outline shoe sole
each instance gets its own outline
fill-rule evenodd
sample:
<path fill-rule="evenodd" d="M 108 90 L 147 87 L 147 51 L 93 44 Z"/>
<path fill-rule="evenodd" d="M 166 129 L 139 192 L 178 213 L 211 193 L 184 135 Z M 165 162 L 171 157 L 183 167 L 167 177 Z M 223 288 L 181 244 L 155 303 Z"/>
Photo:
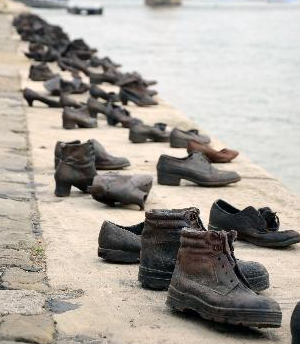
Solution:
<path fill-rule="evenodd" d="M 245 241 L 255 245 L 257 246 L 273 248 L 280 248 L 287 247 L 300 242 L 300 240 L 298 236 L 294 238 L 290 238 L 286 240 L 277 242 L 269 242 L 261 241 L 255 238 L 242 234 L 240 234 L 237 230 L 237 239 L 241 241 Z M 224 230 L 220 228 L 209 224 L 208 227 L 209 230 L 220 231 Z"/>
<path fill-rule="evenodd" d="M 139 270 L 138 279 L 141 283 L 142 287 L 146 289 L 161 290 L 167 290 L 170 284 L 172 275 L 172 272 L 167 272 L 154 269 L 147 268 L 140 265 Z"/>
<path fill-rule="evenodd" d="M 132 252 L 120 250 L 106 249 L 99 247 L 98 250 L 98 256 L 107 261 L 119 263 L 139 263 L 139 252 Z"/>
<path fill-rule="evenodd" d="M 233 325 L 240 325 L 248 327 L 269 327 L 276 328 L 281 326 L 282 315 L 281 312 L 268 312 L 260 310 L 246 309 L 229 309 L 212 306 L 195 296 L 187 293 L 183 293 L 170 286 L 166 303 L 168 306 L 177 311 L 183 312 L 187 310 L 191 310 L 197 312 L 203 319 L 210 320 L 221 323 L 225 323 Z"/>

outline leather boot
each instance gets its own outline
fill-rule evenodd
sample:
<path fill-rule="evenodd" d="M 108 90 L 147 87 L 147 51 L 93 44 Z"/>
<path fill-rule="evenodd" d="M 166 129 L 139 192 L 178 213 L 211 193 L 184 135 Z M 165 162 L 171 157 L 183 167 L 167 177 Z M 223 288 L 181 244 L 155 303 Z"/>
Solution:
<path fill-rule="evenodd" d="M 290 326 L 291 330 L 292 338 L 292 343 L 290 344 L 299 344 L 300 342 L 300 302 L 298 302 L 292 314 Z"/>
<path fill-rule="evenodd" d="M 281 327 L 282 314 L 278 303 L 272 299 L 264 296 L 258 295 L 249 288 L 246 280 L 237 265 L 234 257 L 229 247 L 226 233 L 211 231 L 205 232 L 192 229 L 183 229 L 181 236 L 181 245 L 178 253 L 176 265 L 168 292 L 167 304 L 177 311 L 192 310 L 198 313 L 202 318 L 228 324 L 258 327 Z"/>
<path fill-rule="evenodd" d="M 75 109 L 70 107 L 65 107 L 62 114 L 63 126 L 64 129 L 75 129 L 77 125 L 80 128 L 96 128 L 97 126 L 97 119 L 90 116 L 86 109 L 84 108 Z"/>
<path fill-rule="evenodd" d="M 97 173 L 95 167 L 95 154 L 92 142 L 88 140 L 86 143 L 80 144 L 61 144 L 61 153 L 62 151 L 61 159 L 58 165 L 54 176 L 56 183 L 55 195 L 58 197 L 64 197 L 69 196 L 72 185 L 84 192 L 87 191 L 88 186 L 92 185 L 93 180 Z"/>
<path fill-rule="evenodd" d="M 108 205 L 109 206 L 115 206 L 115 204 L 131 205 L 131 204 L 139 206 L 142 211 L 146 201 L 151 188 L 153 180 L 151 176 L 147 175 L 121 175 L 117 173 L 108 173 L 103 175 L 95 177 L 92 186 L 88 187 L 88 191 L 96 201 L 98 201 Z"/>
<path fill-rule="evenodd" d="M 151 210 L 145 214 L 146 218 L 143 232 L 141 242 L 140 267 L 139 272 L 139 280 L 144 288 L 158 289 L 159 290 L 168 288 L 175 265 L 178 250 L 180 243 L 180 236 L 181 232 L 184 227 L 191 227 L 200 231 L 206 231 L 199 216 L 200 211 L 196 208 L 189 208 L 185 209 L 161 210 Z M 256 262 L 237 260 L 237 264 L 242 271 L 251 289 L 257 292 L 269 288 L 269 274 L 264 266 Z M 236 238 L 230 236 L 228 240 L 233 254 L 233 243 Z"/>
<path fill-rule="evenodd" d="M 32 90 L 28 88 L 25 88 L 23 92 L 23 96 L 27 102 L 30 107 L 32 107 L 34 101 L 38 101 L 44 104 L 48 105 L 48 107 L 53 108 L 59 108 L 61 107 L 60 102 L 57 101 L 43 96 Z"/>
<path fill-rule="evenodd" d="M 34 64 L 30 66 L 29 78 L 33 81 L 46 81 L 56 76 L 51 70 L 46 63 L 41 63 L 39 64 Z"/>

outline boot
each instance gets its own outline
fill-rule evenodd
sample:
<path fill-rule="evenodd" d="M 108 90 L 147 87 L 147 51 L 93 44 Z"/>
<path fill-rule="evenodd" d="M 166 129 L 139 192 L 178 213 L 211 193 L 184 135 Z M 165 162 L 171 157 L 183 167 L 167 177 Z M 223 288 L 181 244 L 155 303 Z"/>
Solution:
<path fill-rule="evenodd" d="M 141 244 L 140 237 L 144 226 L 144 222 L 131 226 L 120 226 L 113 223 L 109 221 L 104 221 L 101 227 L 98 239 L 98 256 L 107 261 L 115 262 L 120 263 L 138 263 L 139 259 Z"/>
<path fill-rule="evenodd" d="M 146 125 L 142 123 L 133 123 L 130 127 L 129 136 L 129 140 L 134 143 L 144 143 L 148 140 L 155 142 L 168 142 L 169 140 L 170 133 L 166 130 L 166 125 L 161 123 L 157 123 L 153 126 Z"/>
<path fill-rule="evenodd" d="M 147 175 L 122 175 L 115 173 L 108 173 L 94 178 L 93 185 L 88 188 L 88 191 L 92 196 L 95 200 L 106 204 L 109 206 L 113 206 L 117 203 L 128 205 L 132 204 L 137 205 L 143 210 L 146 201 L 151 188 L 153 180 L 151 176 Z"/>
<path fill-rule="evenodd" d="M 23 92 L 23 96 L 27 102 L 30 107 L 32 107 L 34 101 L 38 101 L 47 105 L 51 108 L 59 108 L 61 107 L 60 102 L 57 101 L 43 96 L 32 90 L 28 88 L 25 88 Z"/>
<path fill-rule="evenodd" d="M 33 81 L 46 81 L 56 76 L 47 65 L 46 63 L 41 63 L 39 64 L 34 64 L 30 66 L 29 78 Z"/>
<path fill-rule="evenodd" d="M 299 344 L 300 342 L 300 302 L 298 302 L 292 314 L 290 326 L 291 330 L 292 338 L 292 343 L 290 344 Z"/>
<path fill-rule="evenodd" d="M 118 102 L 120 101 L 119 97 L 116 93 L 112 92 L 107 92 L 95 85 L 91 85 L 90 91 L 90 95 L 94 98 L 101 98 L 109 102 Z"/>
<path fill-rule="evenodd" d="M 199 216 L 200 211 L 196 208 L 188 208 L 186 209 L 160 210 L 152 210 L 146 213 L 145 223 L 141 241 L 141 247 L 139 277 L 142 287 L 160 290 L 165 290 L 168 288 L 173 272 L 180 243 L 180 235 L 183 227 L 190 227 L 202 231 L 207 231 L 204 226 Z M 269 274 L 264 266 L 256 262 L 237 260 L 237 264 L 242 271 L 251 289 L 257 292 L 269 288 Z M 230 237 L 229 242 L 233 254 L 233 242 L 236 237 Z"/>
<path fill-rule="evenodd" d="M 181 236 L 181 245 L 178 253 L 176 265 L 168 292 L 167 305 L 178 311 L 192 310 L 198 313 L 202 318 L 216 322 L 253 327 L 281 327 L 282 314 L 278 303 L 272 299 L 264 296 L 258 295 L 249 288 L 246 280 L 237 265 L 234 257 L 229 248 L 226 232 L 216 232 L 212 231 L 204 232 L 191 229 L 183 229 Z"/>
<path fill-rule="evenodd" d="M 58 197 L 64 197 L 69 196 L 72 185 L 84 192 L 87 191 L 88 186 L 92 185 L 93 180 L 97 173 L 95 167 L 95 154 L 92 142 L 88 140 L 86 143 L 80 144 L 66 144 L 62 143 L 61 146 L 62 155 L 54 176 L 56 184 L 55 195 Z"/>
<path fill-rule="evenodd" d="M 97 126 L 97 119 L 90 116 L 88 112 L 87 112 L 85 108 L 74 109 L 69 107 L 65 107 L 63 111 L 62 117 L 63 121 L 63 128 L 66 129 L 75 129 L 77 125 L 80 128 L 96 128 Z"/>
<path fill-rule="evenodd" d="M 127 158 L 121 157 L 115 157 L 107 153 L 107 152 L 103 146 L 96 140 L 92 139 L 93 140 L 89 140 L 92 142 L 95 153 L 95 166 L 97 170 L 108 170 L 121 169 L 131 165 Z M 55 147 L 55 168 L 56 168 L 60 160 L 62 152 L 61 151 L 61 143 L 64 143 L 59 141 L 58 141 Z M 75 140 L 77 141 L 68 142 L 65 144 L 80 144 L 80 140 Z"/>

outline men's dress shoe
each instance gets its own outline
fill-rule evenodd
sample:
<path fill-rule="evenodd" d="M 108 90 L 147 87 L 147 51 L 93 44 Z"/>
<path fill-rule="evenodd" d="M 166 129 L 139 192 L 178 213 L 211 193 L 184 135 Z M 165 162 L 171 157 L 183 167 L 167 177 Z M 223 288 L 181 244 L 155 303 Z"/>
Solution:
<path fill-rule="evenodd" d="M 123 226 L 117 225 L 109 221 L 104 221 L 101 227 L 98 239 L 98 256 L 107 261 L 121 263 L 138 263 L 140 254 L 141 242 L 140 237 L 144 226 L 144 222 L 131 226 Z"/>
<path fill-rule="evenodd" d="M 225 148 L 219 151 L 216 150 L 206 144 L 202 144 L 194 140 L 189 140 L 188 143 L 187 150 L 188 154 L 193 153 L 191 152 L 197 151 L 202 153 L 213 163 L 228 163 L 230 162 L 237 157 L 239 153 L 236 151 Z"/>
<path fill-rule="evenodd" d="M 120 101 L 119 97 L 116 93 L 112 92 L 107 92 L 95 85 L 91 85 L 90 91 L 90 95 L 95 98 L 101 98 L 107 101 L 112 102 L 116 102 Z"/>
<path fill-rule="evenodd" d="M 234 254 L 230 251 L 226 233 L 212 231 L 204 232 L 189 228 L 182 231 L 181 236 L 181 245 L 178 254 L 176 264 L 168 291 L 167 305 L 176 310 L 182 312 L 186 310 L 191 310 L 197 312 L 202 318 L 216 322 L 253 327 L 281 327 L 282 314 L 280 307 L 276 301 L 268 297 L 259 295 L 250 289 L 246 279 L 238 267 Z"/>
<path fill-rule="evenodd" d="M 199 143 L 203 144 L 207 144 L 210 143 L 210 138 L 206 135 L 200 134 L 198 130 L 197 129 L 193 129 L 186 131 L 181 130 L 177 128 L 175 128 L 171 131 L 170 136 L 170 146 L 174 148 L 187 148 L 188 142 L 192 140 Z"/>
<path fill-rule="evenodd" d="M 36 92 L 28 88 L 25 88 L 23 92 L 23 96 L 24 98 L 27 102 L 30 107 L 32 107 L 34 101 L 38 101 L 44 104 L 48 105 L 48 107 L 53 108 L 59 108 L 61 107 L 60 102 L 57 101 L 43 96 Z"/>
<path fill-rule="evenodd" d="M 268 207 L 265 207 L 257 209 L 265 220 L 267 225 L 267 229 L 270 231 L 275 231 L 279 230 L 280 224 L 280 220 L 277 214 L 271 210 L 272 209 Z"/>
<path fill-rule="evenodd" d="M 165 123 L 162 127 L 161 123 L 155 124 L 154 126 L 146 125 L 142 123 L 136 123 L 138 122 L 134 123 L 130 126 L 129 136 L 129 140 L 134 143 L 143 143 L 147 141 L 148 140 L 155 142 L 168 142 L 170 134 L 167 130 L 166 132 L 166 127 Z"/>
<path fill-rule="evenodd" d="M 46 81 L 56 76 L 51 70 L 46 63 L 40 63 L 38 64 L 34 64 L 30 66 L 29 78 L 33 81 Z"/>
<path fill-rule="evenodd" d="M 268 228 L 267 222 L 260 212 L 253 207 L 249 206 L 242 210 L 239 210 L 223 200 L 218 200 L 213 203 L 211 208 L 208 228 L 212 230 L 224 231 L 236 230 L 238 235 L 238 240 L 247 241 L 257 246 L 270 247 L 286 247 L 300 242 L 300 234 L 297 232 L 292 230 L 282 231 L 278 231 L 278 228 L 274 230 Z"/>
<path fill-rule="evenodd" d="M 180 185 L 180 180 L 183 179 L 188 180 L 202 186 L 223 186 L 240 181 L 241 179 L 237 172 L 231 171 L 222 171 L 215 168 L 201 152 L 194 152 L 184 158 L 178 158 L 166 155 L 161 155 L 157 165 L 157 171 L 158 183 L 162 185 L 167 185 L 176 186 Z"/>
<path fill-rule="evenodd" d="M 139 274 L 139 280 L 144 288 L 149 288 L 158 290 L 167 289 L 169 285 L 174 269 L 180 243 L 180 238 L 181 232 L 184 227 L 190 227 L 202 231 L 206 231 L 199 216 L 199 209 L 195 208 L 188 208 L 186 209 L 174 209 L 170 210 L 164 209 L 160 210 L 156 209 L 146 212 L 146 216 L 142 235 Z M 266 290 L 269 286 L 269 274 L 264 266 L 256 262 L 237 260 L 238 267 L 241 270 L 252 290 L 257 291 Z M 228 234 L 228 238 L 229 250 L 234 253 L 233 243 L 236 237 Z"/>
<path fill-rule="evenodd" d="M 92 142 L 88 141 L 85 143 L 73 143 L 69 144 L 61 143 L 61 157 L 54 176 L 56 184 L 55 195 L 58 197 L 64 197 L 69 196 L 71 188 L 73 185 L 85 193 L 88 186 L 92 184 L 94 178 L 97 174 L 95 167 L 95 154 Z"/>
<path fill-rule="evenodd" d="M 101 202 L 110 206 L 115 206 L 116 204 L 131 205 L 138 205 L 142 211 L 143 210 L 153 182 L 152 176 L 144 174 L 130 175 L 119 175 L 121 174 L 111 172 L 94 178 L 93 183 L 88 189 L 88 191 L 96 201 Z"/>
<path fill-rule="evenodd" d="M 121 169 L 130 166 L 130 163 L 128 159 L 123 157 L 115 157 L 109 154 L 101 144 L 95 139 L 91 139 L 90 141 L 93 145 L 94 150 L 95 154 L 95 166 L 97 170 L 110 170 Z M 55 170 L 58 165 L 61 158 L 61 145 L 63 142 L 58 141 L 55 147 Z M 76 140 L 71 142 L 66 142 L 66 144 L 80 144 L 80 140 Z"/>
<path fill-rule="evenodd" d="M 300 342 L 300 302 L 298 302 L 292 314 L 290 326 L 291 330 L 292 338 L 292 343 L 290 344 L 299 344 Z"/>
<path fill-rule="evenodd" d="M 79 129 L 80 128 L 96 128 L 97 126 L 97 119 L 90 116 L 85 107 L 83 108 L 76 109 L 69 107 L 65 107 L 62 114 L 63 126 L 64 129 L 75 129 L 77 125 Z"/>

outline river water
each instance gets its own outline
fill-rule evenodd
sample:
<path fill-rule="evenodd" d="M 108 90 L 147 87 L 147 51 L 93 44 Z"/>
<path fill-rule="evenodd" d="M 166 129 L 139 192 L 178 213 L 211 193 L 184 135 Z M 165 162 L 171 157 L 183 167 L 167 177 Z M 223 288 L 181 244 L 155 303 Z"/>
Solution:
<path fill-rule="evenodd" d="M 145 6 L 142 0 L 106 0 L 101 2 L 105 8 L 104 16 L 76 16 L 68 14 L 63 10 L 39 10 L 35 11 L 52 23 L 62 25 L 72 38 L 82 37 L 92 46 L 98 48 L 100 56 L 108 55 L 118 62 L 122 62 L 124 71 L 139 70 L 146 78 L 156 78 L 159 82 L 158 89 L 162 97 L 174 105 L 208 131 L 231 147 L 239 150 L 279 178 L 294 192 L 300 194 L 300 6 L 296 3 L 271 3 L 255 1 L 249 2 L 233 2 L 229 1 L 217 2 L 206 0 L 186 0 L 181 7 L 153 9 Z"/>

